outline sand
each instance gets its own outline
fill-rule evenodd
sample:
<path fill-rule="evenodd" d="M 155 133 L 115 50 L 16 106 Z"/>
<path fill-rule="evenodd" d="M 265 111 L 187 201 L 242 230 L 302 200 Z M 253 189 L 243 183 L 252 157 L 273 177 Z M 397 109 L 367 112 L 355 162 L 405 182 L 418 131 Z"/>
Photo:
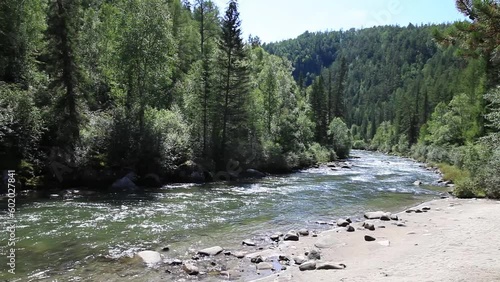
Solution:
<path fill-rule="evenodd" d="M 303 255 L 306 250 L 317 249 L 321 252 L 321 261 L 329 261 L 346 264 L 346 268 L 339 270 L 322 270 L 300 271 L 297 265 L 289 266 L 286 270 L 258 280 L 259 282 L 272 281 L 302 281 L 306 282 L 325 281 L 420 281 L 474 281 L 500 281 L 500 201 L 477 199 L 468 200 L 451 198 L 431 201 L 418 206 L 427 206 L 432 209 L 425 213 L 399 213 L 399 221 L 407 226 L 401 227 L 394 225 L 395 221 L 384 221 L 374 220 L 375 226 L 385 226 L 374 231 L 362 230 L 360 222 L 351 224 L 356 228 L 355 232 L 349 233 L 342 228 L 322 232 L 315 238 L 309 236 L 303 237 L 297 242 L 286 242 L 280 246 L 278 251 L 288 256 Z M 368 242 L 363 239 L 366 234 L 376 237 L 376 241 Z"/>

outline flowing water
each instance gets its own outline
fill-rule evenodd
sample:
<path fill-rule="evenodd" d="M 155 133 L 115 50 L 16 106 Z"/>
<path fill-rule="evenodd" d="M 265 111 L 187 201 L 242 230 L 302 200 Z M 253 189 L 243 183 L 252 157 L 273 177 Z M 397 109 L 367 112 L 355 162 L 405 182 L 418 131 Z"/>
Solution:
<path fill-rule="evenodd" d="M 157 250 L 169 244 L 171 251 L 164 254 L 170 257 L 189 258 L 193 249 L 218 245 L 230 249 L 239 248 L 242 239 L 250 238 L 260 240 L 277 231 L 285 232 L 291 229 L 307 228 L 319 230 L 327 228 L 316 221 L 331 221 L 343 216 L 360 217 L 366 210 L 385 210 L 394 212 L 438 196 L 439 192 L 433 186 L 440 176 L 423 168 L 420 164 L 409 160 L 372 152 L 354 151 L 353 155 L 360 157 L 351 159 L 352 169 L 333 170 L 329 168 L 310 169 L 288 175 L 274 176 L 252 182 L 168 185 L 156 190 L 134 195 L 116 195 L 110 194 L 67 200 L 39 199 L 17 204 L 16 216 L 17 226 L 16 279 L 6 272 L 6 236 L 2 234 L 0 243 L 1 253 L 0 280 L 15 281 L 131 281 L 156 281 L 154 277 L 161 277 L 162 281 L 176 281 L 158 269 L 150 269 L 123 259 L 132 256 L 137 251 L 147 249 Z M 3 223 L 6 219 L 6 206 L 2 202 L 0 218 Z M 416 179 L 429 185 L 414 186 Z"/>

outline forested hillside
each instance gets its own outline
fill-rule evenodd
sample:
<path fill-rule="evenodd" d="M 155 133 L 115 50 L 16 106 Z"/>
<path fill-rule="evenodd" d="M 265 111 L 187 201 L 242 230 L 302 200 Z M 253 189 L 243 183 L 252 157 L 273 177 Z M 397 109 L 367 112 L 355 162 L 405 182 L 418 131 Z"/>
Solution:
<path fill-rule="evenodd" d="M 490 195 L 495 194 L 486 187 L 498 186 L 499 164 L 490 154 L 498 154 L 498 102 L 499 68 L 500 16 L 498 1 L 457 1 L 457 8 L 468 20 L 450 25 L 415 26 L 411 24 L 406 27 L 388 26 L 356 30 L 311 33 L 307 32 L 297 38 L 263 45 L 264 49 L 271 53 L 291 60 L 295 68 L 293 74 L 300 86 L 306 88 L 312 108 L 318 141 L 327 133 L 327 125 L 333 116 L 341 117 L 346 121 L 354 138 L 355 147 L 368 148 L 412 156 L 419 159 L 439 163 L 453 172 L 459 182 L 458 191 L 466 195 L 484 195 L 486 189 Z M 443 163 L 456 165 L 447 168 Z M 481 174 L 484 181 L 475 174 Z M 486 164 L 479 168 L 481 162 Z"/>
<path fill-rule="evenodd" d="M 212 1 L 150 0 L 31 0 L 23 1 L 5 0 L 0 3 L 0 163 L 2 169 L 16 169 L 24 186 L 111 184 L 119 176 L 134 170 L 145 183 L 149 175 L 159 175 L 154 184 L 166 181 L 203 181 L 235 178 L 249 168 L 273 172 L 286 172 L 317 163 L 347 157 L 352 146 L 410 155 L 428 161 L 455 165 L 465 177 L 459 187 L 465 195 L 480 194 L 498 197 L 489 187 L 498 184 L 498 177 L 484 181 L 475 175 L 498 175 L 498 111 L 499 9 L 497 0 L 457 1 L 457 7 L 468 20 L 454 25 L 387 26 L 345 31 L 306 33 L 295 39 L 262 45 L 257 38 L 243 39 L 237 1 L 231 0 L 226 7 L 216 7 Z M 486 167 L 479 167 L 478 163 L 489 163 Z"/>
<path fill-rule="evenodd" d="M 246 43 L 242 37 L 237 1 L 230 1 L 227 7 L 216 7 L 212 1 L 198 0 L 193 2 L 176 0 L 112 0 L 40 0 L 17 1 L 5 0 L 0 5 L 0 157 L 2 169 L 16 169 L 24 186 L 111 184 L 113 180 L 130 171 L 136 172 L 142 180 L 154 174 L 153 182 L 170 181 L 205 181 L 215 179 L 231 179 L 250 167 L 272 172 L 284 172 L 336 158 L 333 145 L 315 143 L 309 104 L 292 77 L 292 66 L 288 60 L 266 53 L 253 37 Z M 349 147 L 347 143 L 346 148 L 339 157 L 347 156 Z"/>

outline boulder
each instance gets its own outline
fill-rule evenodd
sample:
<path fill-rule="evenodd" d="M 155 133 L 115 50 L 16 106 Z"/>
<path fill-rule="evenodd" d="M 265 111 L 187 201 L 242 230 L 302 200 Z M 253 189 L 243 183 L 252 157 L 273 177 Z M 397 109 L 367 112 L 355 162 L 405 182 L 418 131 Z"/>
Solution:
<path fill-rule="evenodd" d="M 368 222 L 364 222 L 362 226 L 366 229 L 371 230 L 369 231 L 374 231 L 375 229 L 375 228 L 374 224 Z"/>
<path fill-rule="evenodd" d="M 254 263 L 260 263 L 264 261 L 263 257 L 261 255 L 257 255 L 259 256 L 253 257 L 251 258 L 251 262 Z"/>
<path fill-rule="evenodd" d="M 391 214 L 390 217 L 391 220 L 395 220 L 395 221 L 399 220 L 398 215 L 394 214 Z"/>
<path fill-rule="evenodd" d="M 256 243 L 250 240 L 244 240 L 242 243 L 242 245 L 251 246 L 256 246 Z"/>
<path fill-rule="evenodd" d="M 267 175 L 266 174 L 254 169 L 248 169 L 239 174 L 241 178 L 263 178 Z"/>
<path fill-rule="evenodd" d="M 385 212 L 381 211 L 378 211 L 374 212 L 366 212 L 364 215 L 365 218 L 368 219 L 380 219 L 383 215 L 384 217 Z"/>
<path fill-rule="evenodd" d="M 428 206 L 423 206 L 421 209 L 424 211 L 428 211 L 432 209 Z"/>
<path fill-rule="evenodd" d="M 337 226 L 342 227 L 346 227 L 350 224 L 349 223 L 347 220 L 343 219 L 338 219 L 336 225 L 337 223 Z"/>
<path fill-rule="evenodd" d="M 138 253 L 137 252 L 137 256 L 141 258 L 143 261 L 145 263 L 149 265 L 160 263 L 162 260 L 160 253 L 155 251 L 151 251 L 147 250 L 148 251 L 142 251 Z"/>
<path fill-rule="evenodd" d="M 417 181 L 414 182 L 413 185 L 418 186 L 422 185 L 423 183 L 422 182 L 417 180 Z"/>
<path fill-rule="evenodd" d="M 187 274 L 192 275 L 197 275 L 199 274 L 199 270 L 197 266 L 193 264 L 189 263 L 185 263 L 182 268 Z"/>
<path fill-rule="evenodd" d="M 315 270 L 316 268 L 316 261 L 309 261 L 302 263 L 299 267 L 300 271 L 302 271 Z"/>
<path fill-rule="evenodd" d="M 235 256 L 237 258 L 241 259 L 245 257 L 247 253 L 246 252 L 238 251 L 234 253 L 233 256 Z"/>
<path fill-rule="evenodd" d="M 261 262 L 257 264 L 256 268 L 259 270 L 270 270 L 274 269 L 273 264 L 269 262 Z"/>
<path fill-rule="evenodd" d="M 369 242 L 374 241 L 377 239 L 373 237 L 368 235 L 365 235 L 364 238 L 364 240 Z"/>
<path fill-rule="evenodd" d="M 307 258 L 310 260 L 319 260 L 321 259 L 321 255 L 320 255 L 319 251 L 318 251 L 314 249 L 312 250 L 307 254 Z"/>
<path fill-rule="evenodd" d="M 309 234 L 309 230 L 305 229 L 300 229 L 298 232 L 299 235 L 302 236 L 308 236 Z"/>
<path fill-rule="evenodd" d="M 291 258 L 294 260 L 295 264 L 300 265 L 307 261 L 307 259 L 303 256 L 298 256 Z"/>
<path fill-rule="evenodd" d="M 276 242 L 279 241 L 280 236 L 281 238 L 280 234 L 276 233 L 278 234 L 274 234 L 270 236 L 270 238 L 271 240 Z"/>
<path fill-rule="evenodd" d="M 284 239 L 282 240 L 287 241 L 299 241 L 299 237 L 298 234 L 292 231 L 288 232 L 288 233 L 284 235 Z"/>
<path fill-rule="evenodd" d="M 342 269 L 346 268 L 346 265 L 341 263 L 325 262 L 320 262 L 322 263 L 317 263 L 316 268 L 318 270 L 329 270 L 338 269 Z"/>
<path fill-rule="evenodd" d="M 349 232 L 354 232 L 355 230 L 355 228 L 353 226 L 349 225 L 346 227 L 346 231 Z"/>
<path fill-rule="evenodd" d="M 386 221 L 390 221 L 391 219 L 391 215 L 393 215 L 389 212 L 387 212 L 383 214 L 380 218 L 380 220 Z"/>
<path fill-rule="evenodd" d="M 139 189 L 138 188 L 136 185 L 129 177 L 125 176 L 117 180 L 113 183 L 111 187 L 111 191 L 116 192 L 133 192 Z"/>
<path fill-rule="evenodd" d="M 222 247 L 218 246 L 214 246 L 214 247 L 203 249 L 198 251 L 198 254 L 202 256 L 215 256 L 222 252 L 223 251 Z"/>

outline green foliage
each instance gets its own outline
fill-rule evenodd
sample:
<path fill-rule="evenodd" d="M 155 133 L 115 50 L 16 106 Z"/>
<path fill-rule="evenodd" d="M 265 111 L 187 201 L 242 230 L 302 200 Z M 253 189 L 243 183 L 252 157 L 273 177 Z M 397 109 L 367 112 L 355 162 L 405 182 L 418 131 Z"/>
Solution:
<path fill-rule="evenodd" d="M 349 130 L 347 126 L 341 118 L 334 118 L 329 126 L 328 135 L 332 141 L 332 145 L 333 149 L 338 157 L 342 159 L 349 157 L 349 154 L 352 147 L 352 138 Z"/>
<path fill-rule="evenodd" d="M 397 142 L 397 138 L 394 127 L 390 122 L 383 122 L 377 129 L 376 133 L 372 140 L 370 145 L 371 149 L 378 150 L 384 152 L 390 152 L 392 148 Z"/>

